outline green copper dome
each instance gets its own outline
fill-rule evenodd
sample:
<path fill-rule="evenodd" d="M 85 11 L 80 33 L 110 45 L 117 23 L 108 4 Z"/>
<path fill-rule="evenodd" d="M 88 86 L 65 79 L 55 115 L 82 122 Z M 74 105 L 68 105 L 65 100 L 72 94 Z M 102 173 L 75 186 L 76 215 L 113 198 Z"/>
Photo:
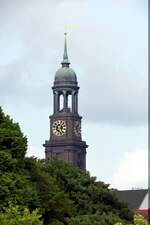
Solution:
<path fill-rule="evenodd" d="M 58 69 L 55 75 L 55 81 L 61 81 L 59 82 L 64 81 L 62 82 L 68 81 L 77 82 L 76 74 L 75 73 L 73 69 L 69 67 L 63 67 L 59 69 Z"/>
<path fill-rule="evenodd" d="M 76 87 L 77 83 L 77 78 L 75 73 L 73 69 L 69 67 L 70 62 L 69 62 L 68 58 L 67 49 L 66 32 L 65 34 L 65 38 L 64 51 L 63 58 L 62 63 L 61 61 L 62 67 L 59 69 L 58 69 L 55 75 L 55 78 L 54 85 L 63 86 L 68 86 L 68 85 L 70 86 L 75 85 Z"/>

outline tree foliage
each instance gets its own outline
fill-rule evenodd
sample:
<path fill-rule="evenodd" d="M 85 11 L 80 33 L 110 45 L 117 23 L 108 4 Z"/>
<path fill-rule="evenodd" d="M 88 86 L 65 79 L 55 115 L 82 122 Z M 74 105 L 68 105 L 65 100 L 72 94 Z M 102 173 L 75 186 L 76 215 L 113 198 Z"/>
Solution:
<path fill-rule="evenodd" d="M 14 207 L 10 205 L 8 208 L 4 209 L 4 211 L 0 213 L 0 224 L 3 225 L 43 225 L 43 223 L 41 219 L 40 220 L 41 216 L 38 211 L 39 210 L 35 210 L 30 213 L 29 209 L 27 208 L 23 208 L 23 209 L 18 206 Z"/>
<path fill-rule="evenodd" d="M 9 202 L 16 204 L 25 206 L 31 208 L 32 206 L 34 210 L 37 205 L 38 199 L 39 198 L 35 187 L 30 180 L 28 174 L 24 170 L 24 163 L 25 155 L 27 148 L 27 139 L 23 134 L 18 124 L 13 122 L 13 121 L 9 116 L 5 116 L 0 106 L 0 208 L 1 210 L 4 206 L 7 207 Z"/>
<path fill-rule="evenodd" d="M 70 165 L 69 164 L 56 159 L 53 160 L 45 163 L 45 166 L 49 175 L 53 177 L 64 192 L 68 194 L 70 199 L 74 202 L 75 212 L 76 210 L 76 216 L 75 220 L 83 219 L 88 217 L 90 220 L 94 217 L 99 218 L 99 222 L 100 220 L 102 225 L 106 223 L 109 224 L 114 224 L 117 220 L 126 222 L 128 221 L 132 221 L 132 214 L 127 207 L 127 205 L 119 201 L 116 196 L 113 192 L 109 190 L 108 185 L 101 182 L 97 182 L 95 177 L 91 177 L 89 173 L 81 170 Z M 102 223 L 102 219 L 104 222 Z M 110 220 L 111 217 L 111 222 Z"/>
<path fill-rule="evenodd" d="M 40 206 L 43 210 L 43 215 L 45 223 L 47 223 L 50 221 L 56 221 L 56 220 L 60 221 L 65 222 L 67 217 L 69 216 L 73 216 L 75 210 L 74 208 L 73 201 L 69 199 L 69 198 L 68 194 L 63 191 L 58 185 L 56 179 L 55 180 L 53 176 L 50 176 L 46 169 L 45 165 L 45 161 L 35 160 L 37 159 L 31 158 L 26 158 L 25 161 L 25 167 L 26 171 L 28 170 L 29 175 L 30 173 L 30 179 L 32 183 L 36 186 L 36 188 L 40 201 Z"/>
<path fill-rule="evenodd" d="M 133 224 L 129 224 L 132 225 L 149 225 L 148 221 L 141 215 L 140 214 L 136 214 L 134 215 Z M 122 223 L 118 222 L 116 223 L 114 224 L 116 225 L 122 225 Z"/>
<path fill-rule="evenodd" d="M 94 225 L 112 225 L 117 222 L 124 224 L 132 222 L 132 215 L 125 204 L 120 202 L 112 191 L 110 191 L 108 185 L 102 182 L 98 182 L 95 177 L 91 177 L 89 173 L 73 167 L 73 166 L 67 163 L 54 159 L 50 161 L 41 160 L 31 157 L 24 157 L 27 149 L 27 139 L 21 131 L 19 125 L 12 120 L 9 116 L 5 116 L 1 108 L 0 109 L 0 211 L 1 215 L 6 221 L 11 213 L 9 207 L 10 201 L 13 206 L 18 205 L 19 208 L 11 208 L 12 212 L 16 212 L 16 216 L 19 221 L 27 215 L 27 217 L 34 217 L 38 214 L 34 214 L 36 209 L 40 210 L 44 225 Z M 26 225 L 35 224 L 34 223 L 25 223 Z M 3 209 L 8 207 L 9 211 Z M 22 208 L 23 211 L 17 211 Z M 23 225 L 21 221 L 19 225 Z"/>
<path fill-rule="evenodd" d="M 17 158 L 15 159 L 21 160 L 23 159 L 26 153 L 27 149 L 27 139 L 23 134 L 21 131 L 18 123 L 14 123 L 13 120 L 7 115 L 6 117 L 4 114 L 1 107 L 0 108 L 0 151 L 3 151 L 11 153 L 12 158 Z"/>

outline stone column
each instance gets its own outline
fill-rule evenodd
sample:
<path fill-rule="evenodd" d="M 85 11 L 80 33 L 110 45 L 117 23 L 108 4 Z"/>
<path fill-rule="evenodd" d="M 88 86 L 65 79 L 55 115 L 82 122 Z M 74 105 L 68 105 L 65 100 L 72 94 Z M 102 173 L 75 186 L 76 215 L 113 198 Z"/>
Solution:
<path fill-rule="evenodd" d="M 68 100 L 67 91 L 65 90 L 63 91 L 64 105 L 64 109 L 67 109 L 68 107 Z"/>
<path fill-rule="evenodd" d="M 57 99 L 56 111 L 57 113 L 60 109 L 60 96 L 59 92 L 56 92 L 56 97 L 57 95 L 56 99 Z"/>
<path fill-rule="evenodd" d="M 54 114 L 57 110 L 57 94 L 56 93 L 58 92 L 54 91 L 53 94 L 54 98 L 53 102 L 54 100 L 54 105 L 53 103 L 54 107 Z"/>
<path fill-rule="evenodd" d="M 75 91 L 72 91 L 72 111 L 74 114 L 75 110 Z"/>
<path fill-rule="evenodd" d="M 78 92 L 76 92 L 75 95 L 75 111 L 77 114 L 78 110 Z"/>
<path fill-rule="evenodd" d="M 58 91 L 54 91 L 54 113 L 58 112 L 59 110 L 59 95 Z"/>

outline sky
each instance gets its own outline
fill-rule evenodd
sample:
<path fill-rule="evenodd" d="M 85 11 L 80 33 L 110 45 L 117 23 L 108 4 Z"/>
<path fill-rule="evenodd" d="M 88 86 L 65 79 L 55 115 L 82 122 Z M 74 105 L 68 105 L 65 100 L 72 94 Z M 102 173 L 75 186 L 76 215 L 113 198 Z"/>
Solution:
<path fill-rule="evenodd" d="M 44 0 L 30 0 L 25 1 L 21 0 L 0 0 L 0 103 L 5 113 L 10 115 L 15 122 L 19 122 L 22 130 L 28 139 L 28 156 L 35 156 L 40 158 L 44 158 L 44 149 L 42 145 L 45 141 L 49 139 L 49 116 L 53 111 L 53 98 L 51 88 L 53 84 L 55 73 L 59 67 L 62 59 L 63 51 L 64 39 L 63 35 L 64 31 L 68 31 L 68 53 L 71 66 L 76 72 L 80 88 L 79 97 L 79 114 L 83 116 L 82 123 L 82 137 L 89 145 L 87 153 L 87 169 L 91 175 L 111 185 L 109 187 L 121 189 L 142 188 L 147 187 L 148 167 L 148 156 L 147 100 L 148 96 L 147 92 L 148 78 L 147 72 L 148 44 L 148 31 L 147 27 L 148 9 L 146 0 L 79 0 Z"/>

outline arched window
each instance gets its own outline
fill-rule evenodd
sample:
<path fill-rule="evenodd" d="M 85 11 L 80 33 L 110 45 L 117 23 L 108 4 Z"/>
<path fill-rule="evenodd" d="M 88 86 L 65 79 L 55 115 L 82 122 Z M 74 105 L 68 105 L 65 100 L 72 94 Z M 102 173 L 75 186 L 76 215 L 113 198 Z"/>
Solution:
<path fill-rule="evenodd" d="M 72 111 L 72 95 L 69 94 L 68 97 L 68 107 L 69 111 Z"/>
<path fill-rule="evenodd" d="M 64 99 L 62 98 L 64 98 L 63 95 L 64 94 L 60 94 L 59 99 L 59 111 L 63 110 L 64 107 L 63 106 Z"/>

